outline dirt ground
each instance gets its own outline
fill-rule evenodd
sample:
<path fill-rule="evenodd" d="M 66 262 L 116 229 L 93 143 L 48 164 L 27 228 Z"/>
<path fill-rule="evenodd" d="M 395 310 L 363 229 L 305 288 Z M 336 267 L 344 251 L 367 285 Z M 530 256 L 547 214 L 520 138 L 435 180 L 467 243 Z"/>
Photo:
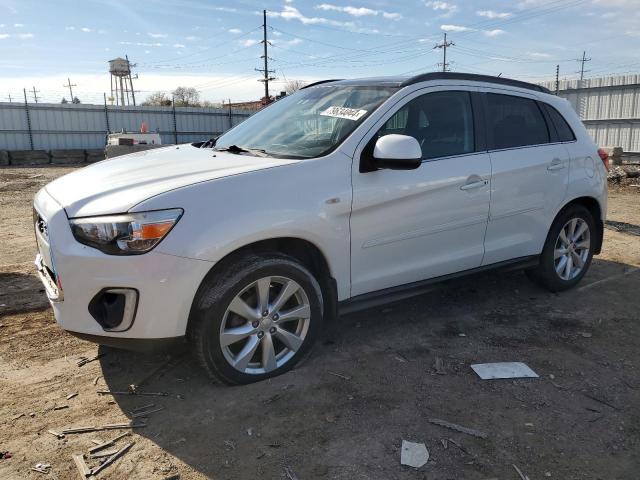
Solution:
<path fill-rule="evenodd" d="M 71 454 L 86 452 L 96 440 L 109 440 L 121 431 L 73 434 L 59 440 L 47 430 L 125 422 L 132 418 L 132 410 L 152 403 L 164 409 L 151 414 L 144 426 L 116 443 L 136 442 L 128 452 L 96 477 L 100 479 L 323 479 L 521 479 L 513 464 L 531 479 L 638 479 L 640 475 L 640 211 L 640 187 L 618 186 L 610 192 L 609 219 L 614 223 L 606 230 L 604 249 L 579 287 L 556 296 L 530 284 L 521 272 L 489 273 L 449 282 L 420 297 L 340 318 L 341 331 L 333 344 L 318 345 L 308 362 L 286 375 L 258 384 L 233 388 L 211 383 L 188 354 L 146 355 L 98 347 L 65 334 L 56 325 L 31 263 L 34 252 L 30 201 L 38 188 L 70 168 L 0 168 L 0 382 L 0 452 L 9 451 L 13 457 L 0 460 L 0 479 L 79 479 Z M 541 376 L 537 379 L 482 381 L 470 369 L 470 364 L 498 361 L 524 361 Z M 400 465 L 401 439 L 425 443 L 430 453 L 429 463 L 418 470 Z M 430 423 L 434 417 L 485 432 L 486 438 L 477 438 Z M 167 396 L 99 395 L 101 389 L 125 391 L 133 383 L 143 392 L 167 392 Z M 53 465 L 46 475 L 30 470 L 39 462 Z M 103 358 L 79 367 L 77 360 L 104 353 Z"/>

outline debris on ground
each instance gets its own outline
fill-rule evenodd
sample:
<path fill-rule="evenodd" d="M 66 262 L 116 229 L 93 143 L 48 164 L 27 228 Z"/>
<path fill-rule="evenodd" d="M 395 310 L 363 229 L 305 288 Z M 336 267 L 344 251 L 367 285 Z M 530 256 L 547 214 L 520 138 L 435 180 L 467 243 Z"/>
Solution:
<path fill-rule="evenodd" d="M 0 460 L 3 459 L 8 459 L 12 457 L 12 454 L 8 451 L 0 451 Z"/>
<path fill-rule="evenodd" d="M 100 390 L 96 392 L 100 395 L 128 395 L 151 396 L 167 396 L 170 395 L 166 392 L 141 392 L 136 390 L 122 391 Z"/>
<path fill-rule="evenodd" d="M 79 393 L 69 393 L 71 394 L 67 395 L 66 400 L 69 400 L 79 395 L 77 394 Z"/>
<path fill-rule="evenodd" d="M 90 455 L 100 451 L 108 447 L 112 446 L 119 440 L 124 437 L 129 435 L 131 433 L 129 432 L 125 432 L 115 437 L 111 440 L 110 440 L 103 442 L 98 443 L 97 445 L 89 449 L 88 451 Z"/>
<path fill-rule="evenodd" d="M 24 413 L 20 413 L 15 415 L 12 418 L 12 420 L 16 420 L 26 415 Z"/>
<path fill-rule="evenodd" d="M 499 362 L 496 363 L 472 364 L 471 367 L 478 375 L 482 380 L 491 379 L 525 378 L 538 378 L 538 376 L 532 369 L 522 362 Z"/>
<path fill-rule="evenodd" d="M 434 367 L 433 367 L 436 374 L 441 375 L 446 375 L 446 372 L 447 373 L 445 368 L 443 359 L 437 356 L 436 355 L 434 362 Z"/>
<path fill-rule="evenodd" d="M 298 477 L 293 473 L 289 467 L 285 467 L 284 469 L 286 477 L 289 480 L 298 480 Z"/>
<path fill-rule="evenodd" d="M 37 464 L 30 469 L 32 470 L 40 473 L 47 474 L 48 474 L 50 469 L 51 469 L 51 465 L 49 464 L 39 463 Z"/>
<path fill-rule="evenodd" d="M 514 464 L 513 463 L 513 468 L 515 469 L 519 476 L 520 476 L 521 480 L 530 480 L 528 476 L 524 475 L 520 469 Z"/>
<path fill-rule="evenodd" d="M 56 411 L 64 409 L 69 408 L 69 405 L 64 404 L 62 405 L 54 405 L 53 410 Z"/>
<path fill-rule="evenodd" d="M 435 418 L 431 418 L 427 420 L 433 424 L 437 425 L 463 433 L 476 437 L 485 439 L 489 437 L 487 434 L 481 431 L 456 424 L 443 420 Z"/>
<path fill-rule="evenodd" d="M 402 440 L 401 455 L 401 464 L 416 468 L 420 468 L 428 462 L 429 458 L 429 453 L 424 443 L 416 443 L 404 440 Z"/>
<path fill-rule="evenodd" d="M 139 428 L 146 427 L 146 423 L 142 422 L 130 421 L 132 422 L 117 424 L 109 424 L 101 426 L 95 426 L 79 427 L 61 430 L 59 434 L 63 436 L 68 434 L 87 433 L 99 431 L 111 430 L 120 429 Z"/>
<path fill-rule="evenodd" d="M 329 371 L 327 373 L 334 376 L 341 378 L 345 380 L 350 380 L 351 378 L 352 377 L 348 376 L 338 373 Z"/>
<path fill-rule="evenodd" d="M 105 356 L 106 354 L 107 353 L 102 353 L 90 358 L 84 357 L 80 357 L 80 358 L 77 363 L 77 366 L 80 367 L 97 360 Z"/>
<path fill-rule="evenodd" d="M 59 439 L 61 439 L 65 438 L 65 435 L 60 433 L 53 430 L 48 430 L 48 434 L 49 433 L 55 436 Z"/>

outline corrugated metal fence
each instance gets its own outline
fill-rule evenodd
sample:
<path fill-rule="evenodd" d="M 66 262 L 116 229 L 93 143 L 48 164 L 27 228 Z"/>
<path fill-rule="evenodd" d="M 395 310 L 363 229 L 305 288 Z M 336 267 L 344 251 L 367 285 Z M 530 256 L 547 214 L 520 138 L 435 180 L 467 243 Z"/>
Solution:
<path fill-rule="evenodd" d="M 602 146 L 621 146 L 626 153 L 640 153 L 640 74 L 588 79 L 582 81 L 576 80 L 564 80 L 559 82 L 559 95 L 569 101 L 579 115 L 595 142 Z M 544 86 L 554 92 L 555 88 L 555 82 L 545 82 Z"/>
<path fill-rule="evenodd" d="M 224 132 L 256 112 L 238 109 L 179 107 L 134 106 L 111 106 L 78 104 L 12 103 L 0 102 L 0 150 L 10 150 L 93 149 L 104 148 L 107 131 L 140 131 L 141 121 L 146 123 L 150 132 L 160 131 L 163 144 L 184 143 L 206 139 Z"/>

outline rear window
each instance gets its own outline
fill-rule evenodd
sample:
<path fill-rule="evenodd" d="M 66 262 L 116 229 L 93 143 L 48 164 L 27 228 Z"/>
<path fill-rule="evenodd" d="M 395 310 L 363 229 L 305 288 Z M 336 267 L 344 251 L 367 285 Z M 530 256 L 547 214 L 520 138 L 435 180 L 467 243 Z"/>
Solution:
<path fill-rule="evenodd" d="M 574 141 L 576 138 L 571 128 L 567 122 L 561 114 L 553 107 L 545 103 L 544 106 L 551 120 L 554 125 L 558 135 L 558 140 L 561 142 L 565 142 Z"/>
<path fill-rule="evenodd" d="M 492 149 L 500 149 L 543 144 L 549 143 L 550 139 L 548 128 L 543 115 L 536 101 L 526 98 L 507 95 L 488 93 L 487 97 L 488 107 L 488 117 L 491 123 L 490 128 L 492 132 L 493 142 Z"/>

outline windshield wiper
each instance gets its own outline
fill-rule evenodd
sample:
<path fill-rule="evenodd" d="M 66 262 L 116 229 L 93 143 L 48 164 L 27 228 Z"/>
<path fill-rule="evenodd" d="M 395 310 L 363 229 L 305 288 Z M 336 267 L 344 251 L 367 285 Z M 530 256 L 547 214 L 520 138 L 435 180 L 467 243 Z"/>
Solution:
<path fill-rule="evenodd" d="M 214 148 L 214 151 L 226 151 L 230 153 L 240 154 L 241 153 L 251 153 L 258 156 L 271 156 L 264 149 L 250 148 L 246 148 L 238 146 L 234 144 L 226 147 Z"/>

